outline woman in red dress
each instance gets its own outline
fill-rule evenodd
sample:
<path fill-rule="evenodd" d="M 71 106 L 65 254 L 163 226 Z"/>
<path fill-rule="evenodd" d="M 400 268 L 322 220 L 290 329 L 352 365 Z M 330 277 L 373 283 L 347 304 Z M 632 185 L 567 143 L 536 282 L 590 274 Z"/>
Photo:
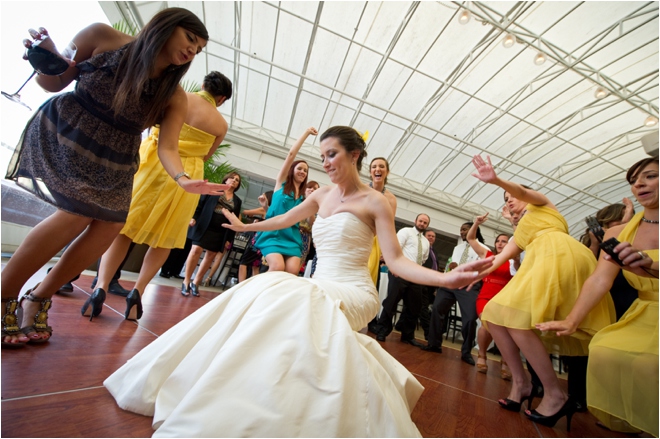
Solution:
<path fill-rule="evenodd" d="M 483 279 L 483 285 L 477 298 L 476 304 L 478 317 L 480 317 L 485 306 L 494 296 L 502 290 L 512 277 L 508 261 Z M 466 239 L 481 260 L 482 259 L 498 254 L 505 247 L 509 240 L 509 235 L 505 234 L 500 234 L 496 237 L 495 244 L 495 252 L 493 253 L 478 242 L 477 237 L 477 231 L 480 225 L 486 221 L 488 214 L 477 217 L 467 235 Z M 487 373 L 487 349 L 492 341 L 492 336 L 483 325 L 478 329 L 477 342 L 479 350 L 476 366 L 478 371 L 482 373 Z M 508 370 L 506 363 L 502 362 L 502 366 L 501 375 L 503 379 L 511 380 L 511 374 Z"/>

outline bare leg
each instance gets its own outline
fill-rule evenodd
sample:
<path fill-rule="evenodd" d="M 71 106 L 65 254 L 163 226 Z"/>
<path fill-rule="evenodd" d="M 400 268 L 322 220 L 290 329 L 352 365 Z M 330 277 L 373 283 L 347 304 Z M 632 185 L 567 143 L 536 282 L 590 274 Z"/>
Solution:
<path fill-rule="evenodd" d="M 124 225 L 120 223 L 113 223 L 93 220 L 80 236 L 71 243 L 60 259 L 50 272 L 33 292 L 34 297 L 50 298 L 60 286 L 84 270 L 102 255 L 112 242 Z M 24 313 L 22 327 L 33 325 L 35 315 L 41 304 L 29 301 L 23 301 Z M 48 333 L 38 333 L 39 338 L 48 338 Z"/>
<path fill-rule="evenodd" d="M 108 249 L 103 255 L 99 264 L 98 277 L 96 288 L 100 288 L 107 291 L 113 276 L 126 256 L 132 240 L 123 234 L 118 234 Z"/>
<path fill-rule="evenodd" d="M 512 375 L 512 387 L 508 397 L 511 400 L 518 402 L 530 394 L 532 387 L 531 382 L 524 369 L 520 356 L 518 347 L 509 332 L 508 328 L 488 322 L 488 328 L 498 347 L 502 355 L 503 360 L 509 365 Z"/>
<path fill-rule="evenodd" d="M 548 354 L 538 335 L 530 330 L 507 329 L 511 336 L 532 366 L 542 382 L 544 390 L 544 396 L 540 404 L 536 409 L 539 413 L 546 416 L 554 414 L 559 411 L 568 398 L 560 388 L 558 379 L 554 370 Z"/>
<path fill-rule="evenodd" d="M 239 264 L 238 275 L 238 281 L 239 283 L 243 281 L 247 278 L 247 265 L 241 264 L 240 266 Z"/>
<path fill-rule="evenodd" d="M 217 253 L 213 261 L 210 272 L 205 282 L 206 283 L 210 284 L 212 278 L 218 269 L 223 258 L 224 254 L 224 252 L 222 253 Z"/>
<path fill-rule="evenodd" d="M 212 252 L 207 250 L 193 282 L 197 287 L 201 283 L 206 272 L 209 268 L 212 263 L 213 259 L 216 255 L 221 255 L 221 253 L 216 252 Z"/>
<path fill-rule="evenodd" d="M 252 276 L 257 276 L 255 275 L 259 274 L 260 267 L 258 266 L 253 266 L 252 269 Z"/>
<path fill-rule="evenodd" d="M 285 271 L 285 263 L 284 259 L 282 255 L 277 253 L 272 253 L 266 256 L 265 255 L 269 270 L 267 271 Z"/>
<path fill-rule="evenodd" d="M 200 246 L 193 245 L 190 251 L 186 261 L 184 278 L 183 283 L 187 286 L 191 283 L 191 279 L 197 265 L 200 256 L 203 250 Z"/>
<path fill-rule="evenodd" d="M 479 350 L 478 353 L 478 364 L 480 359 L 484 359 L 482 364 L 486 364 L 487 352 L 488 347 L 492 341 L 492 337 L 486 328 L 482 325 L 479 329 L 477 335 L 477 342 Z"/>
<path fill-rule="evenodd" d="M 167 248 L 154 248 L 150 247 L 147 251 L 134 288 L 137 289 L 141 296 L 149 283 L 158 272 L 169 256 L 171 249 Z"/>
<path fill-rule="evenodd" d="M 298 275 L 300 270 L 301 263 L 301 259 L 298 257 L 291 256 L 286 258 L 285 263 L 285 271 L 295 275 Z"/>

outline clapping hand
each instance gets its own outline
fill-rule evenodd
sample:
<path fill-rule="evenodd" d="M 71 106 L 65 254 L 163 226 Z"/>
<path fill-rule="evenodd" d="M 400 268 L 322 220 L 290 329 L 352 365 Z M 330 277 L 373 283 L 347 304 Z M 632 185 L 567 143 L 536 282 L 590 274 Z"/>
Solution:
<path fill-rule="evenodd" d="M 475 167 L 477 172 L 471 175 L 486 183 L 493 183 L 497 178 L 497 176 L 491 162 L 490 156 L 487 156 L 487 162 L 483 160 L 482 156 L 478 154 L 473 157 L 472 163 L 473 163 Z"/>

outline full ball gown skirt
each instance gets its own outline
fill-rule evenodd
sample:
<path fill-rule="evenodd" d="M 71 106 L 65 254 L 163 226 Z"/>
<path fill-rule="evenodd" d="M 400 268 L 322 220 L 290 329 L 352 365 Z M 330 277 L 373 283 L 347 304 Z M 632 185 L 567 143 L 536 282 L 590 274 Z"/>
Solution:
<path fill-rule="evenodd" d="M 532 330 L 538 333 L 548 352 L 568 356 L 587 356 L 590 339 L 596 332 L 614 322 L 615 314 L 611 298 L 608 293 L 583 320 L 573 335 L 559 338 L 553 330 L 541 333 L 535 329 L 535 324 L 555 320 L 563 320 L 572 309 L 583 284 L 595 269 L 596 261 L 590 250 L 568 234 L 567 223 L 560 213 L 546 206 L 529 205 L 514 234 L 515 243 L 526 252 L 521 267 L 505 287 L 485 305 L 481 318 L 485 324 L 491 323 L 510 328 Z"/>
<path fill-rule="evenodd" d="M 379 307 L 378 296 L 366 266 L 374 234 L 371 229 L 351 213 L 343 212 L 324 218 L 318 217 L 313 227 L 319 263 L 314 278 L 302 278 L 283 272 L 269 272 L 249 279 L 222 294 L 172 328 L 136 355 L 104 382 L 120 407 L 143 415 L 152 416 L 156 437 L 415 437 L 420 435 L 409 415 L 424 389 L 414 377 L 373 339 L 358 332 L 375 316 Z"/>
<path fill-rule="evenodd" d="M 590 411 L 605 425 L 615 430 L 625 431 L 627 426 L 620 421 L 623 420 L 635 428 L 643 430 L 658 438 L 659 406 L 658 305 L 658 295 L 659 283 L 657 278 L 642 277 L 624 270 L 624 275 L 630 284 L 639 291 L 639 296 L 619 321 L 598 332 L 590 343 L 590 355 L 587 372 L 587 400 Z M 631 220 L 618 237 L 619 242 L 633 242 L 643 213 L 641 211 Z M 654 261 L 658 261 L 658 249 L 644 250 Z"/>
<path fill-rule="evenodd" d="M 200 196 L 185 191 L 167 174 L 158 156 L 158 140 L 160 131 L 159 127 L 153 127 L 149 135 L 140 145 L 140 166 L 134 178 L 131 204 L 126 222 L 120 233 L 125 235 L 138 244 L 145 243 L 151 247 L 162 248 L 184 248 L 189 224 L 194 214 Z M 194 179 L 203 179 L 204 171 L 204 163 L 203 158 L 211 148 L 216 137 L 210 134 L 184 123 L 178 139 L 179 154 L 185 171 Z"/>

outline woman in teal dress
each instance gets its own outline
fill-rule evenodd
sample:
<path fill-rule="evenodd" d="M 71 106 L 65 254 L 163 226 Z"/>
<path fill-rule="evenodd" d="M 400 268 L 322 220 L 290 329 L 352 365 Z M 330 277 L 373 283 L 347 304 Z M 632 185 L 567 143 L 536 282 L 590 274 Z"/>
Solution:
<path fill-rule="evenodd" d="M 281 215 L 302 203 L 309 169 L 307 163 L 301 160 L 295 160 L 296 155 L 309 135 L 318 135 L 316 128 L 310 127 L 305 132 L 292 146 L 277 176 L 271 204 L 266 215 L 266 219 Z M 299 274 L 303 245 L 298 223 L 288 228 L 260 233 L 255 241 L 255 245 L 265 257 L 269 267 L 269 271 L 284 271 L 294 274 Z"/>

